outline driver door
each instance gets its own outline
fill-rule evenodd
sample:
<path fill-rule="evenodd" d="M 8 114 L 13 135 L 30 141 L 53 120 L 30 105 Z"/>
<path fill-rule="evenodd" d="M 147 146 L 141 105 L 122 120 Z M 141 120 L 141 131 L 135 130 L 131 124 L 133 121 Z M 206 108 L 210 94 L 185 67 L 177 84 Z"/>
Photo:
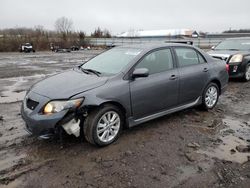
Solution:
<path fill-rule="evenodd" d="M 170 48 L 156 50 L 146 55 L 134 68 L 147 68 L 149 71 L 149 76 L 142 78 L 137 78 L 131 81 L 130 84 L 132 111 L 134 119 L 142 118 L 156 113 L 162 111 L 169 109 L 177 105 L 178 101 L 178 90 L 179 86 L 178 71 L 176 70 L 172 56 L 172 52 Z"/>

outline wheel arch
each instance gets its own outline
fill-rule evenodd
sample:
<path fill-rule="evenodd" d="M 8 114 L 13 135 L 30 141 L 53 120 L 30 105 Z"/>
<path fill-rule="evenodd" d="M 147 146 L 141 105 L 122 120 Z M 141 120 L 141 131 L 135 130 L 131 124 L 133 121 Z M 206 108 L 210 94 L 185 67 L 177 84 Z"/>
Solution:
<path fill-rule="evenodd" d="M 122 104 L 116 101 L 108 101 L 101 103 L 99 106 L 99 107 L 111 104 L 112 105 L 113 105 L 119 108 L 124 114 L 125 117 L 127 112 L 126 111 L 126 110 Z"/>
<path fill-rule="evenodd" d="M 214 83 L 218 86 L 219 90 L 219 94 L 221 94 L 221 82 L 217 79 L 215 78 L 211 80 L 208 84 L 210 83 Z"/>
<path fill-rule="evenodd" d="M 106 105 L 113 105 L 117 107 L 121 110 L 124 115 L 125 127 L 127 124 L 127 117 L 128 113 L 125 107 L 120 103 L 116 101 L 103 101 L 102 103 L 90 105 L 84 106 L 83 108 L 87 109 L 87 111 L 88 113 L 95 109 L 100 108 Z"/>

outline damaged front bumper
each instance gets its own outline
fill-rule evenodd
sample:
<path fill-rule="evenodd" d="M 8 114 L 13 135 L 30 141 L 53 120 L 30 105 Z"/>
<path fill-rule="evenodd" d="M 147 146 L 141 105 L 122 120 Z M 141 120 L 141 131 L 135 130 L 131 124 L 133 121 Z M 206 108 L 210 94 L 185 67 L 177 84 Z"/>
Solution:
<path fill-rule="evenodd" d="M 77 115 L 75 111 L 65 110 L 61 111 L 57 113 L 49 114 L 46 115 L 39 113 L 39 109 L 43 108 L 42 107 L 42 104 L 46 104 L 46 103 L 48 99 L 45 97 L 37 96 L 37 94 L 33 93 L 28 97 L 33 99 L 32 100 L 41 101 L 37 107 L 32 110 L 28 108 L 25 101 L 26 99 L 24 101 L 21 108 L 21 115 L 26 124 L 26 130 L 30 133 L 40 138 L 45 139 L 52 137 L 59 132 L 59 129 L 64 129 L 66 133 L 70 135 L 74 135 L 77 137 L 81 136 L 80 135 L 80 117 L 78 116 Z M 36 96 L 40 98 L 37 100 Z"/>
<path fill-rule="evenodd" d="M 30 116 L 26 113 L 25 112 L 23 108 L 22 107 L 21 114 L 23 118 L 26 123 L 26 128 L 28 132 L 43 139 L 47 139 L 54 136 L 54 135 L 58 133 L 58 128 L 63 128 L 67 134 L 71 135 L 75 135 L 77 137 L 81 136 L 80 135 L 80 119 L 76 119 L 75 114 L 76 113 L 69 113 L 66 111 L 64 111 L 57 113 L 49 115 L 39 115 L 37 114 L 33 116 Z"/>

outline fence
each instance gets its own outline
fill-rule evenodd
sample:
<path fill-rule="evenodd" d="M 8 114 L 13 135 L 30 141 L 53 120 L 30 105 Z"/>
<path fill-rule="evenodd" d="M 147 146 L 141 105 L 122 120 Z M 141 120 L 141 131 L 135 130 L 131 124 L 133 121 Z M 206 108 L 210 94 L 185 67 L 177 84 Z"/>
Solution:
<path fill-rule="evenodd" d="M 226 38 L 193 38 L 183 39 L 165 38 L 91 38 L 90 40 L 90 44 L 93 45 L 109 45 L 113 44 L 117 46 L 125 45 L 130 44 L 152 43 L 158 43 L 176 41 L 184 41 L 182 40 L 188 41 L 192 41 L 194 46 L 205 49 L 211 48 L 211 47 L 216 45 L 220 42 Z"/>

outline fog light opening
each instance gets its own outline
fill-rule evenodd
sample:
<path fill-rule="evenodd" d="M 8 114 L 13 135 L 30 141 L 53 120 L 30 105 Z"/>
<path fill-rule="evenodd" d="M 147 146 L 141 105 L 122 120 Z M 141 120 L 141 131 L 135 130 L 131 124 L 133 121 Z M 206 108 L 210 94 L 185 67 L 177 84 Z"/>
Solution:
<path fill-rule="evenodd" d="M 77 137 L 81 136 L 80 135 L 80 125 L 79 127 L 80 123 L 80 120 L 77 120 L 73 119 L 67 123 L 63 125 L 62 126 L 64 130 L 65 130 L 67 134 L 72 135 L 72 134 Z"/>

